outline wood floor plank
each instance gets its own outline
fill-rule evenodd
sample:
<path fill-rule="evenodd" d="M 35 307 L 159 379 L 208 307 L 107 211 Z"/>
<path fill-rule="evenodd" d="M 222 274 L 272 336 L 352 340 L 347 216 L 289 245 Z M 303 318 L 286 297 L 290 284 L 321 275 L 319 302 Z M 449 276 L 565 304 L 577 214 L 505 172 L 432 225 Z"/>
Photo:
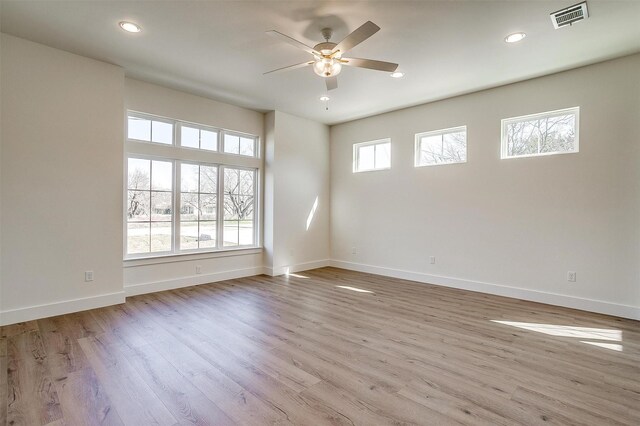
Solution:
<path fill-rule="evenodd" d="M 127 303 L 64 316 L 0 327 L 0 426 L 19 424 L 39 425 L 112 424 L 139 425 L 209 424 L 398 425 L 402 424 L 481 425 L 640 425 L 640 322 L 513 299 L 331 268 L 323 268 L 285 277 L 256 276 L 128 298 Z"/>
<path fill-rule="evenodd" d="M 100 339 L 100 335 L 84 337 L 78 341 L 104 390 L 112 402 L 124 424 L 135 425 L 159 425 L 166 426 L 175 425 L 177 421 L 133 367 L 122 357 L 118 353 L 118 347 L 105 345 Z"/>
<path fill-rule="evenodd" d="M 64 416 L 65 423 L 72 425 L 123 425 L 120 416 L 108 397 L 104 392 L 104 386 L 91 368 L 84 368 L 68 373 L 64 379 L 58 380 L 55 384 Z"/>
<path fill-rule="evenodd" d="M 47 365 L 47 356 L 37 327 L 21 327 L 19 331 L 8 333 L 7 344 L 7 395 L 7 424 L 14 425 L 45 425 L 56 420 L 62 419 L 63 415 L 57 392 Z"/>

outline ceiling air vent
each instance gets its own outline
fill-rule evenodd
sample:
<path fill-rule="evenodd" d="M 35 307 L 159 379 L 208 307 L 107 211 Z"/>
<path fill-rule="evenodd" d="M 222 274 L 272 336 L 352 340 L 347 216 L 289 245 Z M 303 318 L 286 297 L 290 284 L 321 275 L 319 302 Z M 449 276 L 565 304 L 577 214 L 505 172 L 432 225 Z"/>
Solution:
<path fill-rule="evenodd" d="M 587 2 L 586 1 L 579 3 L 552 13 L 551 12 L 550 17 L 555 29 L 570 25 L 574 23 L 588 18 Z"/>

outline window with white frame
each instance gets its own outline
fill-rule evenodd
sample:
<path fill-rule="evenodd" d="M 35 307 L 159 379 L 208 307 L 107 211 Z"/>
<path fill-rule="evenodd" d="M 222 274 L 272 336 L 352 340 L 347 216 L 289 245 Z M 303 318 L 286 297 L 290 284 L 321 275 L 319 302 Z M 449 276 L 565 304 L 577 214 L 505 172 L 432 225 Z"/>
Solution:
<path fill-rule="evenodd" d="M 134 258 L 258 246 L 258 228 L 256 211 L 259 172 L 261 165 L 258 155 L 258 137 L 139 113 L 129 112 L 128 117 L 127 139 L 126 236 L 125 258 Z M 226 134 L 238 138 L 238 151 L 228 155 L 223 148 Z M 153 143 L 160 143 L 171 146 L 170 151 Z"/>
<path fill-rule="evenodd" d="M 415 167 L 448 164 L 463 163 L 467 161 L 467 135 L 466 126 L 421 133 L 415 135 L 415 156 L 414 163 Z"/>
<path fill-rule="evenodd" d="M 381 139 L 381 140 L 359 143 L 353 145 L 353 173 L 359 172 L 390 169 L 391 165 L 391 143 L 390 139 Z"/>
<path fill-rule="evenodd" d="M 525 157 L 578 152 L 579 144 L 579 107 L 565 109 L 506 119 L 502 119 L 502 135 L 501 158 Z"/>
<path fill-rule="evenodd" d="M 214 151 L 218 151 L 218 131 L 212 128 L 203 126 L 198 126 L 191 124 L 183 123 L 179 123 L 180 146 L 184 147 Z"/>

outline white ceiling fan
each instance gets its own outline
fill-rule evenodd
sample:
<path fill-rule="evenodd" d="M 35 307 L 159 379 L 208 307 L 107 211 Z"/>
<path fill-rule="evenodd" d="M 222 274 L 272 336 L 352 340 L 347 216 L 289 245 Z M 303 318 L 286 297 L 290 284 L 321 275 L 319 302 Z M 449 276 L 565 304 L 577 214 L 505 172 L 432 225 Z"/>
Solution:
<path fill-rule="evenodd" d="M 281 68 L 264 73 L 267 74 L 291 70 L 311 66 L 316 74 L 325 78 L 327 90 L 337 89 L 337 76 L 340 72 L 343 65 L 364 68 L 392 73 L 398 68 L 398 64 L 375 60 L 343 57 L 343 54 L 364 41 L 381 29 L 371 21 L 367 21 L 337 44 L 329 41 L 333 32 L 328 28 L 322 29 L 322 34 L 325 40 L 312 48 L 303 43 L 277 31 L 273 30 L 267 31 L 267 34 L 274 36 L 313 55 L 313 60 Z"/>

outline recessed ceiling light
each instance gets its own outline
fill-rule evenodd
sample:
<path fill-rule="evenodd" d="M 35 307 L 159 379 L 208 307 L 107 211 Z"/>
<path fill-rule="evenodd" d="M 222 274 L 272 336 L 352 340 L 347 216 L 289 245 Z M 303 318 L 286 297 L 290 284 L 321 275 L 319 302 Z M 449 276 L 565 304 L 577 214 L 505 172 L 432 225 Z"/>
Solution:
<path fill-rule="evenodd" d="M 390 74 L 391 77 L 396 78 L 401 78 L 405 75 L 404 74 L 403 72 L 394 72 Z"/>
<path fill-rule="evenodd" d="M 514 43 L 518 42 L 522 40 L 527 36 L 524 32 L 518 32 L 509 35 L 505 38 L 505 42 L 510 43 Z"/>
<path fill-rule="evenodd" d="M 126 21 L 119 22 L 119 26 L 125 31 L 132 33 L 137 33 L 141 31 L 141 27 L 134 23 Z"/>
<path fill-rule="evenodd" d="M 330 97 L 326 95 L 324 95 L 319 98 L 321 102 L 322 101 L 325 102 L 325 101 L 329 101 L 330 99 Z"/>

